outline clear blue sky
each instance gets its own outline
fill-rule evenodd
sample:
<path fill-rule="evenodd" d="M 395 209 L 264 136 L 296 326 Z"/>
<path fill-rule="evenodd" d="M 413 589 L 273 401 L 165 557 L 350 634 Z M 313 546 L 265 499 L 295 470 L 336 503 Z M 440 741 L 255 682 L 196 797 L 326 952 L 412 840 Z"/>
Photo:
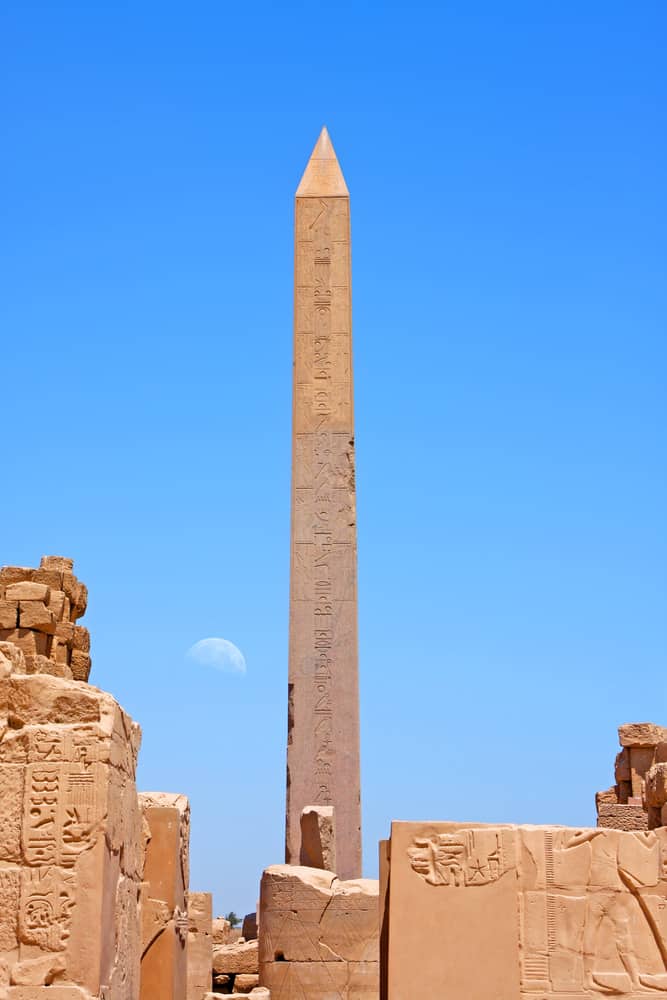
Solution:
<path fill-rule="evenodd" d="M 282 859 L 288 603 L 293 193 L 322 124 L 328 125 L 352 195 L 358 487 L 363 793 L 366 872 L 375 874 L 376 843 L 393 817 L 591 823 L 594 791 L 609 784 L 619 722 L 646 719 L 667 722 L 666 535 L 666 99 L 664 3 L 566 2 L 317 5 L 30 2 L 3 4 L 0 43 L 3 110 L 1 332 L 4 477 L 0 498 L 0 562 L 34 564 L 42 553 L 68 554 L 89 586 L 94 682 L 113 693 L 143 727 L 140 787 L 187 792 L 192 802 L 192 886 L 216 891 L 216 911 L 254 909 L 260 869 Z M 184 659 L 194 641 L 225 636 L 246 654 L 247 676 L 229 676 Z"/>

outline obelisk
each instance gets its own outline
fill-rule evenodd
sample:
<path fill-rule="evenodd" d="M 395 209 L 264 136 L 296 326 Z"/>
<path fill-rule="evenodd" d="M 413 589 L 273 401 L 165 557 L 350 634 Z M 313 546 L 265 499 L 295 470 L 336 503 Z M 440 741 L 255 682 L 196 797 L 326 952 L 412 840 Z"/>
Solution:
<path fill-rule="evenodd" d="M 291 548 L 288 739 L 287 762 L 286 862 L 299 865 L 301 810 L 308 805 L 334 806 L 338 873 L 343 880 L 361 876 L 360 789 L 355 482 L 351 329 L 350 237 L 349 193 L 328 134 L 323 128 L 296 193 Z"/>

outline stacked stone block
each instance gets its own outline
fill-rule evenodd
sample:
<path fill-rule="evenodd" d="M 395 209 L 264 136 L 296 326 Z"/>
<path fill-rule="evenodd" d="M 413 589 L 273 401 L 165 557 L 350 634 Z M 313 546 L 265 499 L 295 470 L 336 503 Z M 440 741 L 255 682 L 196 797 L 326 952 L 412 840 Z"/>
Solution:
<path fill-rule="evenodd" d="M 0 651 L 0 999 L 10 1000 L 137 1000 L 139 987 L 139 933 L 138 900 L 141 877 L 141 825 L 134 777 L 141 732 L 110 695 L 68 678 L 28 673 L 25 653 L 15 645 L 3 641 Z"/>
<path fill-rule="evenodd" d="M 90 670 L 90 637 L 87 629 L 76 624 L 85 612 L 87 603 L 87 588 L 73 574 L 73 560 L 56 556 L 43 556 L 39 568 L 8 566 L 0 568 L 0 640 L 13 643 L 24 652 L 27 673 L 44 673 L 87 682 Z"/>
<path fill-rule="evenodd" d="M 667 810 L 663 819 L 662 808 L 667 800 L 667 794 L 662 798 L 663 788 L 667 789 L 660 781 L 661 768 L 667 761 L 667 729 L 653 723 L 629 723 L 620 726 L 618 731 L 621 748 L 615 759 L 615 784 L 608 789 L 596 794 L 597 826 L 628 831 L 653 829 L 666 824 Z"/>

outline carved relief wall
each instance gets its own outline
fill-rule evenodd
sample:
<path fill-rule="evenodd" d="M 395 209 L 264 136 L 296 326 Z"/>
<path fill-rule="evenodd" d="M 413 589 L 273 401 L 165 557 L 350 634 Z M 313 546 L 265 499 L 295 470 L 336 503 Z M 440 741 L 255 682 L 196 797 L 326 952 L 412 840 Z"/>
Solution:
<path fill-rule="evenodd" d="M 494 1000 L 567 1000 L 614 995 L 636 1000 L 667 993 L 667 830 L 627 832 L 600 828 L 529 827 L 395 823 L 392 828 L 389 866 L 383 877 L 389 901 L 386 910 L 387 947 L 384 989 L 388 1000 L 409 1000 L 423 990 L 444 1000 L 488 1000 L 492 984 Z"/>

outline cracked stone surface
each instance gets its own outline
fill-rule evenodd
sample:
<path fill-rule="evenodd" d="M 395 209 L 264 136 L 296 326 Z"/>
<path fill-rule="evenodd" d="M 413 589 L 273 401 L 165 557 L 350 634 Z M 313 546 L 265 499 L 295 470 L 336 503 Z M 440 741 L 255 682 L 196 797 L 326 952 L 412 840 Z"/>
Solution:
<path fill-rule="evenodd" d="M 306 996 L 311 1000 L 350 1000 L 364 997 L 377 998 L 379 985 L 378 944 L 378 882 L 370 879 L 341 880 L 332 872 L 300 866 L 276 865 L 265 870 L 261 883 L 259 953 L 261 984 L 271 990 L 272 1000 L 294 1000 Z"/>

